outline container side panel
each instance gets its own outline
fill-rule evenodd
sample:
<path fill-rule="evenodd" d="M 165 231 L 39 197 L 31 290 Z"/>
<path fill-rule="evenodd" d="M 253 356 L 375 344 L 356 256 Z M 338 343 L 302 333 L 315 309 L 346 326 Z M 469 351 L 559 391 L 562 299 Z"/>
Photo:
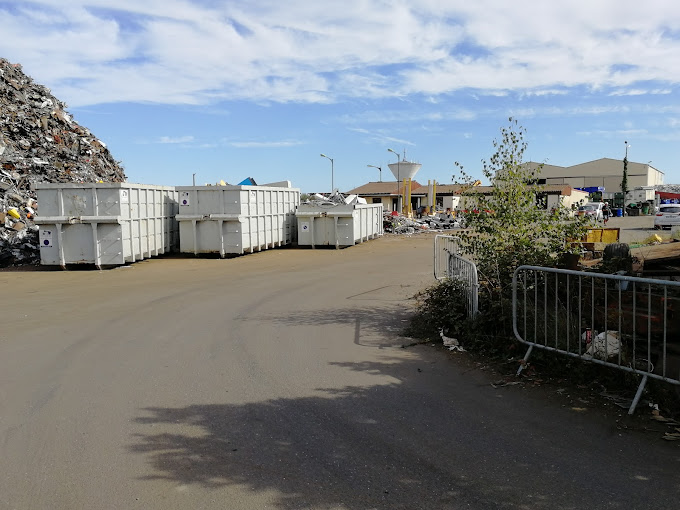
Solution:
<path fill-rule="evenodd" d="M 59 242 L 60 236 L 56 230 L 62 226 L 53 224 L 39 225 L 40 255 L 42 265 L 60 265 L 60 246 Z"/>
<path fill-rule="evenodd" d="M 125 259 L 123 253 L 123 247 L 121 225 L 115 224 L 98 224 L 97 229 L 97 236 L 99 247 L 100 259 L 102 265 L 121 265 L 125 264 Z"/>
<path fill-rule="evenodd" d="M 95 264 L 95 243 L 93 237 L 93 232 L 91 224 L 62 224 L 62 237 L 64 257 L 66 264 L 81 264 L 79 263 L 91 264 Z"/>

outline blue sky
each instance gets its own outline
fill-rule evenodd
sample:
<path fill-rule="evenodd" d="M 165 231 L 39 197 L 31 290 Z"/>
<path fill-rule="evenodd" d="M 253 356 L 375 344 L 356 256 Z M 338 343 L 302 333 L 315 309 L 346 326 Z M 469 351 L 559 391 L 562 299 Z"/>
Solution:
<path fill-rule="evenodd" d="M 450 183 L 458 160 L 470 174 L 481 178 L 481 160 L 492 156 L 492 142 L 511 115 L 527 129 L 528 159 L 567 166 L 605 157 L 622 160 L 628 140 L 630 161 L 650 164 L 665 173 L 665 183 L 680 183 L 680 4 L 666 0 L 602 0 L 549 2 L 489 0 L 334 1 L 284 0 L 0 0 L 0 56 L 22 65 L 25 72 L 67 104 L 76 121 L 90 129 L 123 164 L 130 182 L 172 185 L 191 184 L 193 172 L 198 184 L 226 181 L 234 184 L 251 175 L 260 183 L 288 180 L 306 192 L 331 190 L 331 164 L 320 152 L 334 158 L 334 183 L 342 192 L 379 177 L 379 171 L 366 165 L 383 166 L 382 180 L 393 179 L 386 165 L 397 161 L 389 147 L 424 165 L 415 179 Z"/>

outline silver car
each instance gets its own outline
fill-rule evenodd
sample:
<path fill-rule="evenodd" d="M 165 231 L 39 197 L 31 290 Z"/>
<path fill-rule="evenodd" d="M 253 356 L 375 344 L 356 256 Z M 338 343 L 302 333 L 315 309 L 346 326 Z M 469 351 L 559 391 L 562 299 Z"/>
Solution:
<path fill-rule="evenodd" d="M 604 203 L 590 202 L 579 207 L 577 212 L 577 216 L 584 216 L 592 219 L 596 221 L 603 221 L 603 209 Z"/>
<path fill-rule="evenodd" d="M 656 213 L 654 223 L 654 228 L 657 229 L 670 228 L 675 225 L 680 225 L 680 204 L 661 204 Z"/>

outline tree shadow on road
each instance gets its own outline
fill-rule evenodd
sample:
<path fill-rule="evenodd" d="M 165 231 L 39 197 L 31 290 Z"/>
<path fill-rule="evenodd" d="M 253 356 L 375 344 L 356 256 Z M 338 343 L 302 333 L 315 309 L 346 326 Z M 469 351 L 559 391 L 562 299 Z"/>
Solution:
<path fill-rule="evenodd" d="M 238 320 L 262 323 L 270 322 L 282 327 L 350 325 L 354 327 L 354 342 L 359 345 L 379 347 L 392 347 L 408 343 L 403 335 L 412 314 L 411 309 L 392 305 L 376 307 L 372 309 L 360 308 L 344 308 L 328 310 L 319 310 L 301 311 L 283 314 L 266 313 L 249 316 Z"/>
<path fill-rule="evenodd" d="M 241 405 L 198 405 L 181 408 L 150 408 L 143 410 L 147 416 L 137 418 L 137 423 L 164 428 L 167 432 L 142 434 L 131 451 L 148 455 L 155 474 L 146 479 L 163 479 L 215 489 L 225 486 L 238 486 L 254 492 L 274 491 L 277 495 L 274 507 L 282 509 L 319 508 L 341 508 L 350 509 L 383 508 L 387 509 L 456 508 L 471 501 L 465 493 L 472 492 L 475 500 L 487 501 L 486 509 L 503 494 L 513 492 L 512 487 L 476 487 L 465 468 L 466 448 L 451 448 L 451 457 L 441 465 L 441 457 L 435 462 L 433 448 L 439 449 L 447 442 L 446 438 L 430 437 L 426 422 L 421 430 L 414 430 L 410 420 L 395 428 L 391 426 L 387 438 L 383 427 L 386 416 L 366 410 L 396 397 L 397 387 L 380 387 L 375 389 L 351 388 L 330 392 L 327 398 L 278 399 L 267 402 Z M 199 429 L 196 434 L 169 431 L 187 425 Z M 388 418 L 399 421 L 403 407 Z M 418 434 L 425 434 L 425 440 L 417 439 Z"/>
<path fill-rule="evenodd" d="M 273 495 L 273 509 L 386 509 L 521 508 L 542 509 L 583 508 L 586 501 L 588 508 L 646 508 L 648 493 L 658 495 L 656 508 L 672 508 L 677 494 L 678 476 L 663 469 L 663 462 L 671 462 L 672 456 L 631 457 L 626 465 L 626 450 L 605 451 L 611 431 L 585 425 L 582 417 L 564 410 L 536 410 L 534 403 L 519 408 L 507 392 L 505 400 L 489 385 L 485 391 L 472 392 L 466 376 L 453 375 L 448 382 L 440 376 L 447 366 L 433 366 L 419 357 L 406 361 L 347 365 L 349 369 L 390 376 L 392 382 L 369 387 L 346 387 L 317 390 L 317 396 L 238 404 L 193 405 L 179 408 L 145 407 L 135 421 L 141 429 L 129 451 L 146 456 L 153 473 L 146 480 L 168 480 L 181 485 L 197 485 L 210 491 L 234 486 L 245 492 Z M 645 491 L 629 482 L 640 475 L 647 478 Z M 618 468 L 610 470 L 603 454 Z M 438 383 L 446 386 L 433 392 Z"/>

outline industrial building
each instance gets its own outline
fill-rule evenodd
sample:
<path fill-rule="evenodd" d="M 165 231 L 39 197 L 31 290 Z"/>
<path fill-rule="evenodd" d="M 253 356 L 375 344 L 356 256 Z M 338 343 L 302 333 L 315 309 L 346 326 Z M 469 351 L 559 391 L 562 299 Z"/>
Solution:
<path fill-rule="evenodd" d="M 574 188 L 583 188 L 602 187 L 608 192 L 620 192 L 623 175 L 623 161 L 609 158 L 602 158 L 596 160 L 567 167 L 545 164 L 540 168 L 541 163 L 529 162 L 525 165 L 532 170 L 536 170 L 539 184 L 551 184 L 568 185 Z M 627 165 L 627 189 L 660 185 L 664 183 L 664 173 L 658 170 L 649 164 L 638 163 L 629 161 Z"/>

